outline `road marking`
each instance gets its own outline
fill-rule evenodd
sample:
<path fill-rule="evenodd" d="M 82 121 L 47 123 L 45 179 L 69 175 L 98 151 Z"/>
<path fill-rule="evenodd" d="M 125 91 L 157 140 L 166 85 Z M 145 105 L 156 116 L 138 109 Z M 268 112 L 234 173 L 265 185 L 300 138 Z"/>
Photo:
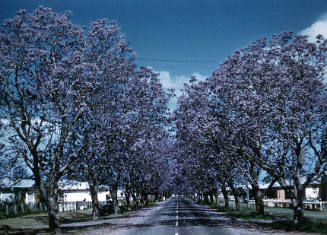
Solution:
<path fill-rule="evenodd" d="M 177 231 L 175 234 L 176 235 L 178 235 Z"/>
<path fill-rule="evenodd" d="M 178 197 L 176 202 L 177 206 L 176 204 L 177 207 L 176 212 L 176 227 L 178 227 Z M 178 235 L 178 233 L 175 233 L 175 235 L 177 234 Z"/>

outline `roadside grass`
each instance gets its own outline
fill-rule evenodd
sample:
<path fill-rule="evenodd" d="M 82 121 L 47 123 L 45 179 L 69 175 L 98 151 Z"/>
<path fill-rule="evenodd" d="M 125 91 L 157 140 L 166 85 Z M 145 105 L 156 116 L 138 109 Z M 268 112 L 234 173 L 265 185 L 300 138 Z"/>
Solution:
<path fill-rule="evenodd" d="M 88 209 L 77 211 L 70 211 L 59 213 L 60 215 L 60 224 L 65 224 L 77 222 L 83 222 L 92 220 L 92 208 L 88 208 Z M 144 208 L 150 207 L 156 204 L 156 202 L 152 201 L 146 205 L 146 206 L 134 208 L 130 211 L 125 210 L 123 213 L 114 213 L 104 216 L 100 216 L 99 219 L 106 219 L 113 218 L 129 216 L 130 212 L 138 210 Z M 35 218 L 46 225 L 48 222 L 48 215 L 44 213 L 44 216 L 41 216 Z"/>
<path fill-rule="evenodd" d="M 24 215 L 17 217 L 13 218 L 7 217 L 0 221 L 0 234 L 16 233 L 17 232 L 20 234 L 25 234 L 24 230 L 29 232 L 26 234 L 34 234 L 38 231 L 47 231 L 48 227 L 48 214 L 43 211 L 43 213 Z M 60 220 L 60 224 L 65 225 L 63 224 L 68 224 L 72 223 L 92 221 L 92 207 L 87 209 L 78 211 L 68 211 L 59 213 Z M 103 220 L 110 219 L 128 217 L 133 212 L 131 211 L 126 211 L 123 213 L 114 213 L 107 216 L 103 216 L 99 217 L 99 220 Z M 144 208 L 150 207 L 157 204 L 155 201 L 149 201 L 148 205 L 141 207 L 135 208 L 133 211 L 137 210 Z M 5 233 L 1 233 L 1 231 L 5 231 Z"/>
<path fill-rule="evenodd" d="M 63 224 L 78 222 L 82 222 L 90 220 L 92 220 L 92 208 L 88 208 L 88 209 L 77 211 L 71 211 L 63 212 L 59 213 L 60 217 L 60 223 Z M 48 214 L 42 214 L 42 215 L 34 217 L 36 221 L 42 222 L 42 223 L 47 225 L 48 223 Z"/>
<path fill-rule="evenodd" d="M 27 205 L 24 205 L 24 212 L 23 214 L 20 208 L 21 207 L 17 207 L 17 214 L 15 214 L 12 206 L 9 207 L 8 216 L 6 215 L 6 211 L 5 206 L 0 205 L 0 221 L 12 218 L 22 217 L 30 215 L 33 215 L 44 214 L 44 216 L 39 216 L 36 218 L 47 217 L 47 212 L 44 210 L 37 208 L 31 207 Z M 60 222 L 63 223 L 69 223 L 78 221 L 78 222 L 92 219 L 92 210 L 93 209 L 89 208 L 84 210 L 78 211 L 62 212 L 58 213 L 60 214 Z M 156 204 L 154 200 L 154 196 L 150 195 L 148 199 L 149 200 L 147 205 L 145 206 L 136 205 L 136 203 L 132 201 L 130 206 L 131 206 L 130 210 L 125 209 L 124 212 L 125 213 L 129 211 L 133 211 L 138 210 L 142 208 L 152 206 Z M 118 213 L 117 215 L 113 214 L 110 215 L 114 216 L 120 215 L 123 213 Z M 126 205 L 127 204 L 125 200 L 124 205 Z"/>
<path fill-rule="evenodd" d="M 226 208 L 223 206 L 215 204 L 211 204 L 210 207 L 214 209 L 216 209 L 221 212 L 224 212 L 236 218 L 247 219 L 255 219 L 260 220 L 258 219 L 265 220 L 272 220 L 275 218 L 274 215 L 270 214 L 261 215 L 257 215 L 254 206 L 249 206 L 248 208 L 246 204 L 241 204 L 241 210 L 236 210 L 234 206 L 232 205 L 231 204 L 229 208 Z"/>
<path fill-rule="evenodd" d="M 297 225 L 294 224 L 292 220 L 282 221 L 275 221 L 269 224 L 260 224 L 260 226 L 261 226 L 268 229 L 274 229 L 283 230 L 288 232 L 292 232 L 294 231 L 310 233 L 327 234 L 327 221 L 321 221 L 323 220 L 316 221 L 311 219 L 305 218 L 305 220 L 301 223 Z"/>
<path fill-rule="evenodd" d="M 142 206 L 139 204 L 133 201 L 130 204 L 130 211 L 133 211 L 138 210 L 142 208 L 145 208 L 153 206 L 157 204 L 156 200 L 155 202 L 155 197 L 151 195 L 149 195 L 148 198 L 148 203 L 146 205 Z M 125 200 L 124 203 L 125 206 L 127 204 Z M 126 212 L 127 212 L 126 208 L 125 211 Z"/>
<path fill-rule="evenodd" d="M 8 227 L 14 229 L 32 229 L 42 227 L 47 227 L 48 225 L 48 214 L 43 212 L 43 213 L 25 215 L 18 217 L 12 218 L 8 218 L 1 220 L 0 221 L 0 229 L 1 231 L 1 227 Z M 91 220 L 92 209 L 86 209 L 86 210 L 70 212 L 65 212 L 59 213 L 60 217 L 60 223 L 63 224 L 67 223 L 80 222 L 84 221 Z"/>
<path fill-rule="evenodd" d="M 226 208 L 220 205 L 215 204 L 211 204 L 210 207 L 226 213 L 232 217 L 246 220 L 249 222 L 254 223 L 264 228 L 269 229 L 289 231 L 306 232 L 312 233 L 327 234 L 327 212 L 316 211 L 312 211 L 304 210 L 304 216 L 305 218 L 303 222 L 297 225 L 293 223 L 292 219 L 293 217 L 293 210 L 288 208 L 277 208 L 265 207 L 265 215 L 258 216 L 255 212 L 255 206 L 253 205 L 249 206 L 248 208 L 246 204 L 241 204 L 241 210 L 236 210 L 234 204 L 230 202 L 230 208 Z"/>

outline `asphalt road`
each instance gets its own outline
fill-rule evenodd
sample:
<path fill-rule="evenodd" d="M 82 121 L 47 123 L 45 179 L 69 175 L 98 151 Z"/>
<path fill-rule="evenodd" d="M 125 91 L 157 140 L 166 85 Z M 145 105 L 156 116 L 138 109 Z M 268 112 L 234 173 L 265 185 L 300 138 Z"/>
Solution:
<path fill-rule="evenodd" d="M 179 198 L 172 198 L 159 210 L 151 216 L 142 224 L 140 224 L 131 229 L 128 234 L 152 234 L 157 235 L 170 234 L 177 235 L 200 234 L 219 234 L 223 235 L 232 234 L 229 230 L 229 226 L 215 211 L 196 205 L 190 200 L 181 197 Z"/>
<path fill-rule="evenodd" d="M 182 197 L 176 198 L 172 197 L 167 202 L 151 208 L 142 209 L 132 216 L 120 219 L 110 219 L 110 226 L 96 228 L 92 228 L 71 232 L 74 234 L 93 234 L 136 235 L 181 235 L 194 234 L 198 235 L 205 234 L 219 234 L 223 235 L 232 234 L 236 234 L 235 231 L 227 218 L 220 215 L 214 210 L 196 204 L 190 200 Z M 243 233 L 236 233 L 239 234 L 245 234 Z M 252 233 L 245 233 L 248 234 L 254 234 Z"/>

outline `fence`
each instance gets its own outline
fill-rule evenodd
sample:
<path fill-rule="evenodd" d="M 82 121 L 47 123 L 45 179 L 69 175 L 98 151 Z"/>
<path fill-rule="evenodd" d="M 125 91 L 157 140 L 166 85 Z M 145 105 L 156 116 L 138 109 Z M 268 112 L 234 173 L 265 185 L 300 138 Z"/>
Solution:
<path fill-rule="evenodd" d="M 288 199 L 283 200 L 277 199 L 264 199 L 264 205 L 268 207 L 283 208 L 292 208 L 293 205 L 292 200 Z M 307 210 L 326 211 L 327 211 L 327 201 L 304 201 L 303 204 L 303 208 Z M 224 202 L 223 197 L 218 197 L 219 201 L 220 205 L 221 204 Z M 249 200 L 249 205 L 255 205 L 255 200 Z M 231 200 L 229 201 L 233 201 L 235 200 Z M 241 200 L 240 200 L 241 202 L 243 201 Z"/>
<path fill-rule="evenodd" d="M 70 211 L 76 211 L 81 210 L 92 207 L 92 203 L 87 201 L 78 201 L 76 202 L 59 202 L 58 204 L 59 208 L 59 212 Z"/>
<path fill-rule="evenodd" d="M 269 207 L 288 208 L 292 208 L 292 200 L 287 199 L 283 200 L 271 199 L 264 199 L 264 205 Z M 311 210 L 327 211 L 327 201 L 304 201 L 303 204 L 304 209 Z"/>
<path fill-rule="evenodd" d="M 23 203 L 0 203 L 0 217 L 13 217 L 37 213 L 47 212 L 47 207 L 40 202 L 38 203 L 31 203 L 27 204 Z M 92 207 L 92 203 L 91 202 L 83 201 L 79 201 L 75 202 L 58 202 L 59 212 L 70 211 L 76 211 L 86 209 Z"/>
<path fill-rule="evenodd" d="M 41 203 L 35 204 L 15 203 L 1 203 L 0 208 L 0 216 L 7 216 L 5 217 L 13 216 L 24 215 L 34 213 L 38 213 L 47 211 L 47 207 Z"/>

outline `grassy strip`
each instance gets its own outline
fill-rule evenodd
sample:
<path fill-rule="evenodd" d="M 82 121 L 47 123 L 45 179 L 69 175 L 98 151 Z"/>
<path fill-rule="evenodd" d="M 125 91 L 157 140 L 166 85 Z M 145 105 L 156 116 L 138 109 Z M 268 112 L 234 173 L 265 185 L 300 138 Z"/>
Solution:
<path fill-rule="evenodd" d="M 218 211 L 227 213 L 230 216 L 234 218 L 244 219 L 261 227 L 268 229 L 289 231 L 300 232 L 316 233 L 323 234 L 327 234 L 327 212 L 311 211 L 305 211 L 305 218 L 303 222 L 299 224 L 294 224 L 292 220 L 293 212 L 291 209 L 279 208 L 265 208 L 265 215 L 257 215 L 254 206 L 247 207 L 244 203 L 241 207 L 241 210 L 237 210 L 234 208 L 226 208 L 219 205 L 213 204 L 209 206 L 215 209 Z M 266 223 L 261 223 L 258 220 L 266 221 Z"/>
<path fill-rule="evenodd" d="M 249 207 L 241 206 L 241 210 L 236 210 L 236 209 L 231 207 L 227 208 L 224 207 L 219 205 L 213 204 L 211 204 L 210 207 L 217 210 L 217 211 L 224 212 L 228 214 L 233 217 L 237 218 L 246 219 L 255 219 L 260 220 L 258 219 L 267 220 L 271 220 L 275 219 L 275 216 L 269 213 L 268 215 L 267 213 L 264 215 L 257 215 L 254 207 Z"/>
<path fill-rule="evenodd" d="M 0 235 L 5 234 L 17 234 L 35 234 L 38 232 L 42 232 L 47 231 L 48 218 L 47 214 L 43 212 L 43 214 L 36 214 L 19 217 L 13 218 L 7 218 L 6 220 L 0 221 Z M 59 213 L 60 215 L 60 224 L 63 225 L 71 223 L 92 221 L 92 208 L 87 209 L 79 211 L 72 211 Z M 115 213 L 105 216 L 99 217 L 99 220 L 129 217 L 132 211 L 125 211 L 125 213 Z M 155 201 L 150 201 L 146 206 L 133 209 L 133 211 L 139 210 L 143 208 L 151 207 L 157 204 Z M 61 228 L 65 231 L 78 228 L 83 226 L 79 226 L 81 225 L 75 227 L 73 226 L 65 228 Z M 110 225 L 110 221 L 107 223 L 105 223 L 99 226 Z M 83 227 L 94 227 L 92 226 L 86 225 Z M 93 225 L 98 226 L 100 225 Z"/>
<path fill-rule="evenodd" d="M 317 221 L 305 218 L 305 220 L 301 223 L 297 225 L 294 224 L 292 220 L 282 221 L 275 221 L 270 224 L 263 224 L 259 226 L 270 229 L 275 229 L 287 231 L 289 232 L 294 231 L 311 233 L 326 234 L 327 234 L 327 221 Z"/>

